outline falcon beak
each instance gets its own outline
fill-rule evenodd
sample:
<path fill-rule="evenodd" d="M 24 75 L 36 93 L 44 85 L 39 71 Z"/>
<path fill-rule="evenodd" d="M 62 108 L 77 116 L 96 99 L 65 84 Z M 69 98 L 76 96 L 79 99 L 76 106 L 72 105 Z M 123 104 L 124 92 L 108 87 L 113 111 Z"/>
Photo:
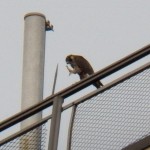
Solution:
<path fill-rule="evenodd" d="M 66 61 L 67 64 L 70 64 L 68 63 L 70 62 Z"/>

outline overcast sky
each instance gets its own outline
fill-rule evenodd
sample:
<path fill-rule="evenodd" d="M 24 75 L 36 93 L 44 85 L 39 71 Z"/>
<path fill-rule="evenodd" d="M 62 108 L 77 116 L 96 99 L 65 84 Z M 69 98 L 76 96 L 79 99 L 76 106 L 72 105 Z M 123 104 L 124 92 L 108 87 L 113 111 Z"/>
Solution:
<path fill-rule="evenodd" d="M 43 0 L 1 0 L 0 3 L 0 16 L 1 20 L 0 29 L 0 36 L 1 40 L 0 47 L 0 63 L 1 67 L 0 80 L 0 92 L 1 98 L 0 103 L 0 120 L 3 120 L 20 111 L 21 101 L 22 64 L 23 60 L 23 46 L 24 24 L 24 15 L 30 12 L 39 12 L 44 14 L 47 20 L 50 20 L 54 27 L 55 32 L 47 32 L 46 35 L 45 71 L 44 92 L 44 97 L 51 95 L 54 74 L 57 63 L 59 63 L 59 69 L 58 80 L 56 90 L 58 91 L 74 83 L 79 80 L 77 75 L 70 76 L 66 68 L 65 57 L 69 54 L 77 54 L 82 55 L 90 61 L 95 71 L 99 70 L 129 54 L 137 50 L 150 43 L 150 1 L 146 0 L 79 0 L 65 0 L 61 1 Z"/>

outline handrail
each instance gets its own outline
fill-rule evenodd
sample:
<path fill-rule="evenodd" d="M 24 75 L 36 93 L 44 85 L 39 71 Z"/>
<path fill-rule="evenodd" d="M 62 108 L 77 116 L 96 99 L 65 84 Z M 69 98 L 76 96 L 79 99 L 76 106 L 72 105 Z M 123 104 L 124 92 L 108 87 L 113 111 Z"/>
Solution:
<path fill-rule="evenodd" d="M 104 78 L 121 69 L 127 66 L 144 57 L 150 54 L 150 44 L 148 44 L 148 45 L 127 56 L 112 64 L 101 70 L 90 76 L 89 77 L 82 80 L 73 85 L 68 87 L 61 91 L 55 94 L 48 97 L 44 100 L 43 100 L 39 103 L 30 107 L 27 109 L 18 113 L 7 119 L 2 122 L 1 121 L 0 131 L 2 131 L 9 127 L 14 125 L 14 124 L 18 123 L 23 120 L 29 117 L 46 108 L 52 105 L 53 103 L 53 98 L 57 96 L 62 96 L 60 97 L 66 98 L 71 95 L 90 85 L 92 83 L 100 79 Z"/>
<path fill-rule="evenodd" d="M 150 147 L 150 135 L 146 136 L 144 138 L 137 141 L 133 143 L 132 143 L 129 145 L 123 148 L 122 150 L 145 150 Z"/>

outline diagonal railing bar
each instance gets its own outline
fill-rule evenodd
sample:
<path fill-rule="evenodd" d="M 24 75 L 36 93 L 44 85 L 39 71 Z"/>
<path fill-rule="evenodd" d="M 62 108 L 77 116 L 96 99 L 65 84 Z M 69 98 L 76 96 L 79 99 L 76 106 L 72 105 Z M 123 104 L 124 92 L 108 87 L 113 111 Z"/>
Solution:
<path fill-rule="evenodd" d="M 71 95 L 75 93 L 88 86 L 95 81 L 106 77 L 119 70 L 127 66 L 144 57 L 150 54 L 150 44 L 146 46 L 127 56 L 114 63 L 103 69 L 99 71 L 87 78 L 78 82 L 75 84 L 66 88 L 63 90 L 57 93 L 46 98 L 46 99 L 39 103 L 35 105 L 34 105 L 27 109 L 18 113 L 15 115 L 7 119 L 2 122 L 1 123 L 0 131 L 2 131 L 11 126 L 29 117 L 46 108 L 52 105 L 53 103 L 53 98 L 57 96 L 62 96 L 60 97 L 66 98 Z"/>
<path fill-rule="evenodd" d="M 29 117 L 46 108 L 52 105 L 53 103 L 53 99 L 48 100 L 50 101 L 46 100 L 48 101 L 44 101 L 44 103 L 40 103 L 33 106 L 25 110 L 18 113 L 7 119 L 2 122 L 1 121 L 0 132 L 8 128 L 9 127 L 10 127 Z"/>
<path fill-rule="evenodd" d="M 123 150 L 143 150 L 149 147 L 150 147 L 150 135 L 145 137 L 144 138 L 137 141 L 129 145 L 122 149 Z"/>

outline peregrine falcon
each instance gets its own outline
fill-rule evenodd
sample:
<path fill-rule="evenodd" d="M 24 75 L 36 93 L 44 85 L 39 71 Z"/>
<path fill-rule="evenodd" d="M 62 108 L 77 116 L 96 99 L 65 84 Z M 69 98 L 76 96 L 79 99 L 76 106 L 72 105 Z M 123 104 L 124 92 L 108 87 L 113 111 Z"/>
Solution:
<path fill-rule="evenodd" d="M 73 69 L 74 70 L 70 69 L 67 65 L 67 68 L 70 73 L 77 74 L 79 75 L 80 79 L 81 80 L 89 76 L 90 74 L 91 76 L 94 72 L 93 68 L 92 67 L 88 61 L 83 57 L 79 55 L 68 55 L 66 58 L 66 63 L 69 64 L 70 64 Z M 96 88 L 99 88 L 104 85 L 99 81 L 97 81 L 93 84 Z"/>

